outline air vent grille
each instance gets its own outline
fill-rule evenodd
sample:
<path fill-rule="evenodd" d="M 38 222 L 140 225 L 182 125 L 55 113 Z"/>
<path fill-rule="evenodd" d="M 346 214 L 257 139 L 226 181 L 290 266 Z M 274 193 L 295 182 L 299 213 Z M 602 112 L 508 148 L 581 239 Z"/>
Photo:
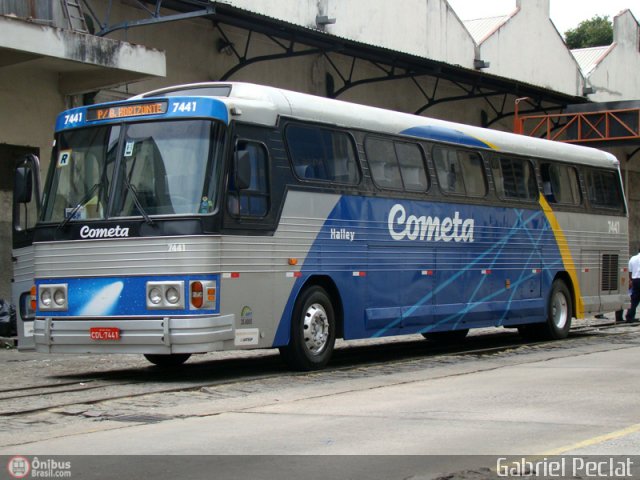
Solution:
<path fill-rule="evenodd" d="M 602 254 L 602 262 L 601 291 L 618 291 L 618 273 L 619 269 L 618 265 L 619 261 L 619 256 L 616 254 Z"/>

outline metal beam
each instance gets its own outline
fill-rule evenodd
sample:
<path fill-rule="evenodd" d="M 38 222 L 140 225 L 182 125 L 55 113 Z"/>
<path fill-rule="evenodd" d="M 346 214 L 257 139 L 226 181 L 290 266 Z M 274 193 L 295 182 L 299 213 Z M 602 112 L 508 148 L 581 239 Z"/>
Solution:
<path fill-rule="evenodd" d="M 118 30 L 171 22 L 200 17 L 215 15 L 216 11 L 215 6 L 210 5 L 201 10 L 197 10 L 164 16 L 160 14 L 160 8 L 162 4 L 162 0 L 158 0 L 156 4 L 156 8 L 154 12 L 144 8 L 151 16 L 151 18 L 139 20 L 127 21 L 108 26 L 101 24 L 102 28 L 94 35 L 99 36 L 104 36 Z"/>

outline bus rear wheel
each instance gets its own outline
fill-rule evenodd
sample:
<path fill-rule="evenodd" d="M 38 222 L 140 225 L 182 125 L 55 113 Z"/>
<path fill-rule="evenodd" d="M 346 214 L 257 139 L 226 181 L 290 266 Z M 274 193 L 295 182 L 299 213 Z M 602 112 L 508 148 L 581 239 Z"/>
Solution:
<path fill-rule="evenodd" d="M 558 279 L 553 282 L 551 292 L 549 296 L 547 309 L 548 311 L 546 322 L 541 324 L 536 324 L 526 325 L 519 327 L 519 331 L 522 336 L 527 339 L 552 340 L 565 339 L 568 335 L 571 327 L 572 313 L 572 304 L 571 295 L 566 285 L 563 281 Z"/>
<path fill-rule="evenodd" d="M 190 358 L 191 354 L 186 353 L 182 354 L 145 354 L 144 357 L 150 362 L 155 365 L 159 367 L 166 368 L 176 367 L 181 365 L 187 361 Z"/>
<path fill-rule="evenodd" d="M 306 371 L 317 370 L 326 366 L 332 356 L 336 335 L 335 313 L 330 297 L 322 287 L 313 286 L 304 290 L 297 300 L 294 307 L 291 320 L 291 334 L 289 344 L 285 347 L 280 347 L 280 352 L 287 365 L 296 370 Z"/>

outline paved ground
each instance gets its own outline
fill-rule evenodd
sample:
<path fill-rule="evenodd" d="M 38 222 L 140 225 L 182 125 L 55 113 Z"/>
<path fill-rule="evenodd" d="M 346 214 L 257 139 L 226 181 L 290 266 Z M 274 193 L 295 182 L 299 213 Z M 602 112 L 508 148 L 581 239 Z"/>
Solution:
<path fill-rule="evenodd" d="M 190 457 L 180 474 L 186 478 L 198 478 L 198 466 L 207 459 L 227 468 L 226 473 L 252 467 L 252 473 L 291 469 L 310 478 L 332 466 L 350 469 L 355 478 L 436 478 L 440 472 L 452 478 L 496 478 L 496 459 L 502 455 L 528 456 L 577 455 L 640 455 L 640 414 L 636 408 L 640 390 L 640 327 L 593 319 L 583 328 L 578 328 L 566 342 L 522 344 L 517 335 L 482 331 L 469 338 L 464 347 L 439 348 L 417 337 L 353 343 L 341 347 L 329 370 L 307 374 L 287 372 L 274 352 L 209 354 L 190 360 L 185 369 L 169 373 L 157 371 L 138 356 L 45 356 L 8 350 L 0 353 L 5 380 L 4 390 L 0 391 L 0 454 L 9 455 L 248 455 L 244 457 Z M 147 456 L 135 462 L 149 471 Z"/>

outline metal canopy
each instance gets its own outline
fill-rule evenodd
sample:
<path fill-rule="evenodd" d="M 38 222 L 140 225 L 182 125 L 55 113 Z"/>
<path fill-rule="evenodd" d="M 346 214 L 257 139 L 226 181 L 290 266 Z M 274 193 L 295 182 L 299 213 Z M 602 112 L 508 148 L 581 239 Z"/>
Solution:
<path fill-rule="evenodd" d="M 529 97 L 528 109 L 521 110 L 520 114 L 558 111 L 571 104 L 587 102 L 587 98 L 564 94 L 527 83 L 380 47 L 349 40 L 328 34 L 320 29 L 307 28 L 224 4 L 201 0 L 133 0 L 148 12 L 149 19 L 109 24 L 112 0 L 108 2 L 106 19 L 99 19 L 90 7 L 88 0 L 83 0 L 93 18 L 101 26 L 97 35 L 106 35 L 117 30 L 199 16 L 210 19 L 220 36 L 217 48 L 236 58 L 236 64 L 221 76 L 219 80 L 226 80 L 247 66 L 262 62 L 312 55 L 322 55 L 331 67 L 326 79 L 328 97 L 337 98 L 350 89 L 362 85 L 410 78 L 420 92 L 414 113 L 421 114 L 433 106 L 448 102 L 483 98 L 488 106 L 482 117 L 483 127 L 513 115 L 513 98 L 518 97 Z M 274 53 L 263 55 L 250 55 L 251 45 L 257 39 L 272 42 Z M 245 45 L 236 45 L 229 40 L 228 27 L 240 28 L 248 32 Z M 364 78 L 355 78 L 356 67 L 363 63 L 380 73 Z M 177 13 L 162 15 L 161 7 Z M 341 63 L 351 65 L 347 70 L 339 68 Z"/>

